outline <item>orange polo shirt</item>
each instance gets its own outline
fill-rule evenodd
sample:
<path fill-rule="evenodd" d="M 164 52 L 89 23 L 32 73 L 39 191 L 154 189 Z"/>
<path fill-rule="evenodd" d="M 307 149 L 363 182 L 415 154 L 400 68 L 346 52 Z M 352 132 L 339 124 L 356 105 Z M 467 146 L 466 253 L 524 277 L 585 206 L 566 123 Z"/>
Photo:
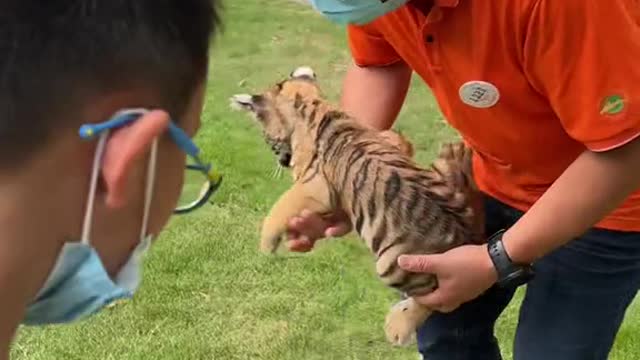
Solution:
<path fill-rule="evenodd" d="M 348 38 L 354 61 L 361 66 L 379 66 L 404 61 L 428 84 L 446 119 L 475 150 L 474 169 L 479 187 L 488 194 L 518 209 L 527 210 L 584 150 L 603 151 L 623 145 L 640 135 L 640 2 L 636 0 L 591 1 L 587 0 L 437 0 L 427 16 L 418 9 L 415 1 L 366 25 L 348 27 Z M 640 231 L 640 191 L 630 196 L 621 206 L 596 226 L 610 229 Z"/>

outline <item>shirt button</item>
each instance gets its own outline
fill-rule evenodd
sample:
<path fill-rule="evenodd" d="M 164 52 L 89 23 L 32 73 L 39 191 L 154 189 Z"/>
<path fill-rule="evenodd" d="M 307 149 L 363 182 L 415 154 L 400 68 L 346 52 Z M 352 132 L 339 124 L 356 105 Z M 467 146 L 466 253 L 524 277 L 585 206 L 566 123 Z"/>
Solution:
<path fill-rule="evenodd" d="M 434 36 L 432 34 L 428 34 L 425 38 L 426 42 L 429 43 L 433 43 L 435 40 Z"/>

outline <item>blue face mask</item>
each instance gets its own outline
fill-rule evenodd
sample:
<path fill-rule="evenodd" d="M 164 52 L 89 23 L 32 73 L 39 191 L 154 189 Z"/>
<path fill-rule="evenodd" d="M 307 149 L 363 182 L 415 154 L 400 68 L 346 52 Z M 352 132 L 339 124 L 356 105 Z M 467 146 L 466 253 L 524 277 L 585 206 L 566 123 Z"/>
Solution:
<path fill-rule="evenodd" d="M 108 274 L 98 254 L 89 241 L 94 202 L 100 165 L 109 131 L 107 130 L 100 135 L 95 154 L 81 240 L 64 244 L 52 271 L 32 304 L 28 306 L 23 324 L 28 325 L 40 325 L 66 323 L 82 319 L 97 312 L 106 306 L 118 300 L 132 297 L 140 284 L 142 257 L 150 245 L 151 236 L 147 234 L 148 217 L 155 177 L 155 167 L 157 152 L 157 138 L 152 145 L 147 171 L 144 209 L 140 241 L 128 260 L 113 281 Z"/>
<path fill-rule="evenodd" d="M 379 17 L 395 10 L 407 3 L 409 0 L 310 0 L 312 6 L 326 17 L 332 21 L 341 24 L 355 24 L 359 25 L 368 23 Z"/>

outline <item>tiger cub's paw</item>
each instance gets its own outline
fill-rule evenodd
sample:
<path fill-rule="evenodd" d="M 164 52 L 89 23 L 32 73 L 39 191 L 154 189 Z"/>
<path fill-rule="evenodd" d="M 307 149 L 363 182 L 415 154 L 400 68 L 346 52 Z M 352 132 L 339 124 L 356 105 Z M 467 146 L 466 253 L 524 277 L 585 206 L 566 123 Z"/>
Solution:
<path fill-rule="evenodd" d="M 385 333 L 388 341 L 395 346 L 407 346 L 414 342 L 417 329 L 426 319 L 432 311 L 417 303 L 412 298 L 408 298 L 397 303 L 392 307 L 387 315 L 385 322 Z"/>
<path fill-rule="evenodd" d="M 385 322 L 385 333 L 388 341 L 395 346 L 406 346 L 411 344 L 414 340 L 414 338 L 417 327 L 408 315 L 409 308 L 408 303 L 409 299 L 405 299 L 395 304 L 388 313 Z"/>
<path fill-rule="evenodd" d="M 275 254 L 280 246 L 283 237 L 286 229 L 286 219 L 279 219 L 271 217 L 267 217 L 263 222 L 260 237 L 260 251 L 265 254 L 271 255 Z"/>

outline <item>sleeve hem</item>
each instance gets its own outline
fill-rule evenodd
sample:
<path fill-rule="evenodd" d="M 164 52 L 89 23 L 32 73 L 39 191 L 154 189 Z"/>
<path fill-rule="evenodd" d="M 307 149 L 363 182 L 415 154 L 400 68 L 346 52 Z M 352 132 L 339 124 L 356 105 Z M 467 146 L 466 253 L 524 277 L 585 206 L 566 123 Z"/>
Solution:
<path fill-rule="evenodd" d="M 589 150 L 596 152 L 603 152 L 615 149 L 622 146 L 627 144 L 632 141 L 640 137 L 640 129 L 636 128 L 632 128 L 627 130 L 616 136 L 612 138 L 604 140 L 598 141 L 593 141 L 585 144 Z"/>
<path fill-rule="evenodd" d="M 354 64 L 359 67 L 383 67 L 393 65 L 402 62 L 402 59 L 395 59 L 384 62 L 375 62 L 358 60 L 354 58 Z"/>

